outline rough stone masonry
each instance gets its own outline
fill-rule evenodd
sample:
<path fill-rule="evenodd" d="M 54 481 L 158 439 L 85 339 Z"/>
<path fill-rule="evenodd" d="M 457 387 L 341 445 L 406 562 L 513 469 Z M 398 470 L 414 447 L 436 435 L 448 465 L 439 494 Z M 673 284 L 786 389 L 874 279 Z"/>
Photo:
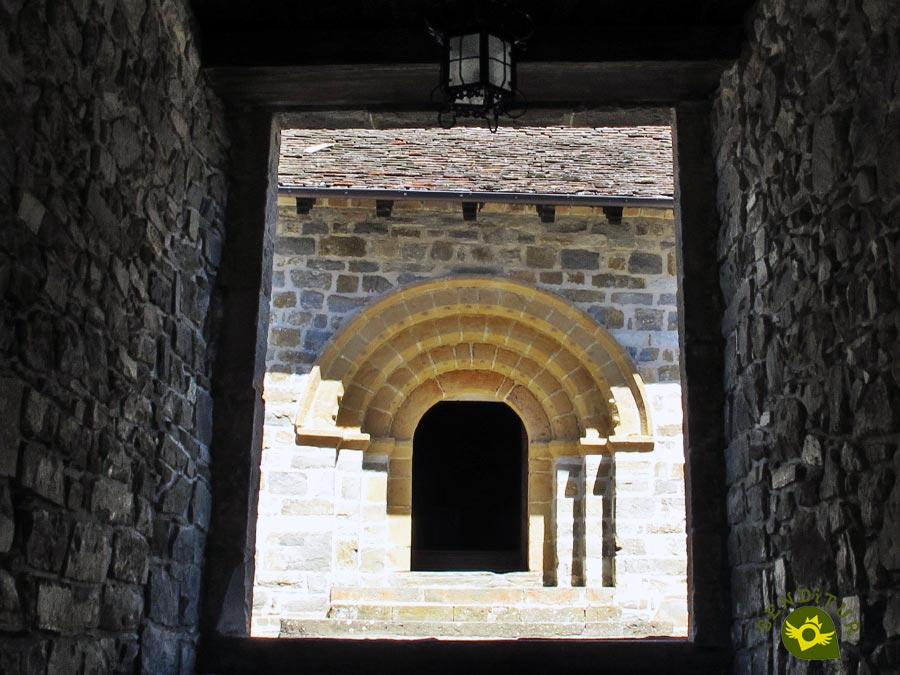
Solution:
<path fill-rule="evenodd" d="M 220 109 L 199 76 L 199 63 L 182 3 L 168 0 L 107 3 L 76 0 L 71 2 L 0 2 L 0 202 L 0 672 L 7 674 L 193 673 L 205 540 L 211 505 L 209 479 L 211 326 L 208 312 L 223 238 L 225 140 Z"/>
<path fill-rule="evenodd" d="M 781 596 L 802 587 L 833 593 L 861 625 L 861 631 L 841 631 L 841 673 L 895 673 L 900 666 L 900 454 L 897 450 L 900 421 L 900 226 L 900 47 L 897 40 L 900 22 L 896 4 L 877 0 L 776 2 L 765 0 L 752 17 L 750 49 L 722 78 L 714 115 L 719 188 L 721 284 L 727 306 L 723 330 L 726 338 L 727 470 L 736 673 L 806 672 L 802 664 L 780 649 L 778 635 L 759 630 L 756 619 Z"/>

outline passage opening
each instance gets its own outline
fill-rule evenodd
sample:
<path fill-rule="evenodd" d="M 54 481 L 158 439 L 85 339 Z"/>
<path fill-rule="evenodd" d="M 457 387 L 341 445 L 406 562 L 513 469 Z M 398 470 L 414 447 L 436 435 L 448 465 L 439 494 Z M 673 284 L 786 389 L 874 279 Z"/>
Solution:
<path fill-rule="evenodd" d="M 522 422 L 508 405 L 496 402 L 445 401 L 435 405 L 422 417 L 414 435 L 412 474 L 412 514 L 411 569 L 417 571 L 478 570 L 497 572 L 523 571 L 527 569 L 526 470 L 527 438 Z"/>

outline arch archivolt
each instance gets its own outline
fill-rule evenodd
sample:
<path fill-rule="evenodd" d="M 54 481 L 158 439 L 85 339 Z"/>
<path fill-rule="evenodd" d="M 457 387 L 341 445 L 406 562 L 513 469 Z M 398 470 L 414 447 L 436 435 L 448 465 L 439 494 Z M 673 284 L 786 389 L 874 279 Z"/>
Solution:
<path fill-rule="evenodd" d="M 560 416 L 560 409 L 572 407 L 580 438 L 614 438 L 621 443 L 648 441 L 651 426 L 642 383 L 626 353 L 604 329 L 563 299 L 520 282 L 486 277 L 456 277 L 409 286 L 386 296 L 353 318 L 327 346 L 316 365 L 321 381 L 341 382 L 342 391 L 335 421 L 337 428 L 355 428 L 376 438 L 392 427 L 383 417 L 400 408 L 404 395 L 429 379 L 452 370 L 490 370 L 510 376 L 517 370 L 516 382 L 534 394 L 551 420 Z M 555 429 L 554 440 L 573 440 L 559 435 L 573 433 L 571 425 Z"/>
<path fill-rule="evenodd" d="M 478 400 L 506 402 L 522 419 L 529 438 L 529 559 L 531 568 L 552 576 L 553 545 L 551 457 L 574 457 L 614 451 L 652 449 L 651 423 L 643 385 L 629 357 L 610 334 L 565 300 L 520 282 L 490 277 L 457 277 L 405 287 L 380 299 L 349 321 L 331 341 L 307 377 L 295 424 L 298 444 L 362 451 L 389 457 L 387 514 L 408 517 L 411 488 L 411 441 L 418 422 L 429 408 L 443 400 Z"/>

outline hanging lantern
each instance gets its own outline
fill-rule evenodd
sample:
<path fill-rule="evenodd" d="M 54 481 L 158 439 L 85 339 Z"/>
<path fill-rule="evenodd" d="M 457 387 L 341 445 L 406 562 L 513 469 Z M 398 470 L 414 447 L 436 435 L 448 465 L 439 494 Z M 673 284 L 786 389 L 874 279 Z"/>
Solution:
<path fill-rule="evenodd" d="M 436 90 L 441 92 L 439 120 L 441 126 L 447 128 L 454 125 L 458 117 L 484 118 L 492 131 L 496 131 L 501 114 L 516 118 L 524 112 L 521 101 L 517 101 L 515 58 L 516 52 L 530 36 L 533 24 L 528 16 L 508 3 L 497 0 L 484 2 L 458 0 L 439 5 L 428 22 L 429 31 L 443 49 L 441 80 Z"/>

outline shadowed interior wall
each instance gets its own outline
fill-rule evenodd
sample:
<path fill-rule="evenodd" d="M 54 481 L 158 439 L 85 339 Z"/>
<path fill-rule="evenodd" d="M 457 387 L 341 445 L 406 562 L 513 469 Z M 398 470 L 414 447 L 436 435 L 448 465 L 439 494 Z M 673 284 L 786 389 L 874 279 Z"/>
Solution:
<path fill-rule="evenodd" d="M 0 555 L 0 672 L 78 675 L 82 673 L 193 673 L 204 548 L 211 505 L 209 484 L 212 401 L 210 394 L 211 332 L 209 310 L 223 238 L 225 136 L 220 108 L 199 74 L 199 63 L 183 2 L 168 0 L 53 3 L 39 1 L 0 3 Z"/>
<path fill-rule="evenodd" d="M 719 187 L 721 285 L 725 296 L 727 471 L 736 672 L 784 672 L 795 662 L 779 644 L 778 631 L 785 615 L 777 598 L 803 587 L 833 594 L 862 631 L 841 628 L 842 672 L 894 672 L 900 663 L 900 480 L 900 452 L 896 452 L 900 402 L 900 356 L 898 299 L 900 292 L 900 56 L 897 39 L 900 21 L 894 2 L 777 2 L 765 0 L 751 18 L 751 40 L 743 58 L 723 76 L 714 115 Z M 768 605 L 781 614 L 770 632 L 758 629 L 757 622 Z"/>

